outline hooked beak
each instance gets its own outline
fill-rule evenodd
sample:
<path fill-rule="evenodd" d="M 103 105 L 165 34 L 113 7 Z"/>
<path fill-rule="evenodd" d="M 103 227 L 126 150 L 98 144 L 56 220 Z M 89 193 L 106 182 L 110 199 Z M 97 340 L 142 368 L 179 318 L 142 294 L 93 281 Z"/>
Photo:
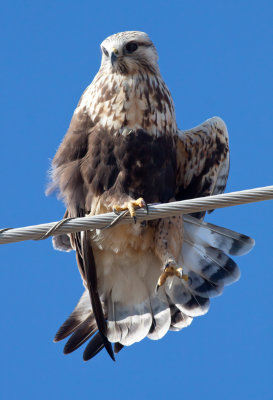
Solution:
<path fill-rule="evenodd" d="M 113 65 L 117 59 L 118 55 L 118 50 L 116 48 L 112 48 L 111 55 L 111 64 Z"/>

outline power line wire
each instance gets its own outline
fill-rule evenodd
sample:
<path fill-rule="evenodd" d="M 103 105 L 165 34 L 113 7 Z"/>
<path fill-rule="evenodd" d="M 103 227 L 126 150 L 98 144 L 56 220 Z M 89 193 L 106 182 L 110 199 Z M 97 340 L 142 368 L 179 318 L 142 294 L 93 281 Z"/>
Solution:
<path fill-rule="evenodd" d="M 273 186 L 266 186 L 252 189 L 210 196 L 187 200 L 161 204 L 149 205 L 149 213 L 145 210 L 139 208 L 136 212 L 137 220 L 149 220 L 184 214 L 210 210 L 244 204 L 273 199 Z M 4 244 L 28 240 L 41 240 L 51 236 L 93 229 L 101 229 L 110 227 L 114 224 L 132 223 L 132 218 L 125 212 L 119 217 L 114 212 L 110 213 L 71 219 L 69 218 L 54 222 L 37 225 L 18 228 L 8 228 L 0 229 L 0 244 Z"/>

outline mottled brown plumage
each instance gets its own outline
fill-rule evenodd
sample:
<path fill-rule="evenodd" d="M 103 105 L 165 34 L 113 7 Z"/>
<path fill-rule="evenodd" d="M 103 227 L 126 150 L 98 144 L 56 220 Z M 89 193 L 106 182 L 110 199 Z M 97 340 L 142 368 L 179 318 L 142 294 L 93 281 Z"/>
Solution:
<path fill-rule="evenodd" d="M 75 111 L 68 131 L 52 162 L 52 182 L 51 190 L 58 189 L 67 206 L 67 215 L 73 217 L 98 214 L 112 210 L 114 204 L 119 206 L 141 197 L 148 203 L 160 203 L 220 193 L 225 189 L 229 166 L 228 134 L 224 122 L 216 117 L 189 131 L 178 131 L 173 103 L 170 93 L 159 72 L 156 49 L 148 36 L 142 32 L 124 32 L 109 37 L 101 44 L 102 60 L 100 70 L 89 87 L 84 92 Z M 213 228 L 193 218 L 180 216 L 147 223 L 117 226 L 107 231 L 98 230 L 84 234 L 71 235 L 71 245 L 77 252 L 78 265 L 85 285 L 89 292 L 92 304 L 85 293 L 72 315 L 59 330 L 55 339 L 60 340 L 75 331 L 65 348 L 65 352 L 72 351 L 99 330 L 86 349 L 83 357 L 88 360 L 105 346 L 110 354 L 109 341 L 115 343 L 116 353 L 125 345 L 129 345 L 147 336 L 154 340 L 162 337 L 169 329 L 178 330 L 188 325 L 194 316 L 207 312 L 210 296 L 220 293 L 225 283 L 229 283 L 238 278 L 237 266 L 226 254 L 234 244 L 239 242 L 238 251 L 246 252 L 253 244 L 249 238 L 243 240 L 240 235 L 230 231 L 224 235 L 219 227 Z M 162 286 L 156 291 L 157 283 L 166 266 L 173 268 L 182 267 L 189 279 L 182 281 L 177 275 L 169 273 L 161 280 Z M 66 240 L 55 238 L 55 246 L 68 248 Z"/>

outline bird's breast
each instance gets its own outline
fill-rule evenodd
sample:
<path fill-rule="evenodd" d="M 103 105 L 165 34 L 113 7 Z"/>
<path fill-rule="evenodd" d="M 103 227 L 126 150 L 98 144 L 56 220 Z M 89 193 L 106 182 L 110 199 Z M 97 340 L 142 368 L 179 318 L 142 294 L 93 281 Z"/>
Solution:
<path fill-rule="evenodd" d="M 159 136 L 166 134 L 172 134 L 177 130 L 174 108 L 170 93 L 162 80 L 157 77 L 148 75 L 144 76 L 134 75 L 127 77 L 117 74 L 113 74 L 94 81 L 84 95 L 81 106 L 86 108 L 92 120 L 101 127 L 106 128 L 114 134 L 121 134 L 125 136 L 132 130 L 142 129 L 149 134 Z"/>

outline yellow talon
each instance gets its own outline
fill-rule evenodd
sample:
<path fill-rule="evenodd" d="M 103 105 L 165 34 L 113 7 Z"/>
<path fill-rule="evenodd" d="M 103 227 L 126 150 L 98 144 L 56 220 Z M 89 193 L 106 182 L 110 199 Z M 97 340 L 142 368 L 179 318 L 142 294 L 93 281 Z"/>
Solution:
<path fill-rule="evenodd" d="M 186 281 L 188 281 L 188 276 L 187 274 L 183 274 L 183 269 L 184 268 L 180 267 L 176 269 L 175 272 L 175 276 L 177 276 L 177 277 Z"/>
<path fill-rule="evenodd" d="M 157 287 L 157 289 L 165 283 L 168 277 L 175 276 L 186 281 L 188 281 L 188 276 L 187 274 L 183 274 L 183 269 L 182 267 L 176 268 L 173 266 L 168 265 L 171 263 L 168 263 L 164 271 L 160 276 L 158 280 Z"/>
<path fill-rule="evenodd" d="M 136 223 L 136 216 L 135 209 L 136 207 L 141 208 L 146 208 L 146 204 L 143 198 L 139 198 L 136 200 L 134 200 L 127 202 L 123 205 L 122 206 L 116 205 L 113 208 L 115 212 L 118 212 L 128 210 L 130 214 L 130 215 L 134 220 Z"/>
<path fill-rule="evenodd" d="M 135 217 L 135 204 L 132 202 L 128 202 L 127 205 L 127 207 L 130 213 L 130 215 L 132 218 Z"/>

